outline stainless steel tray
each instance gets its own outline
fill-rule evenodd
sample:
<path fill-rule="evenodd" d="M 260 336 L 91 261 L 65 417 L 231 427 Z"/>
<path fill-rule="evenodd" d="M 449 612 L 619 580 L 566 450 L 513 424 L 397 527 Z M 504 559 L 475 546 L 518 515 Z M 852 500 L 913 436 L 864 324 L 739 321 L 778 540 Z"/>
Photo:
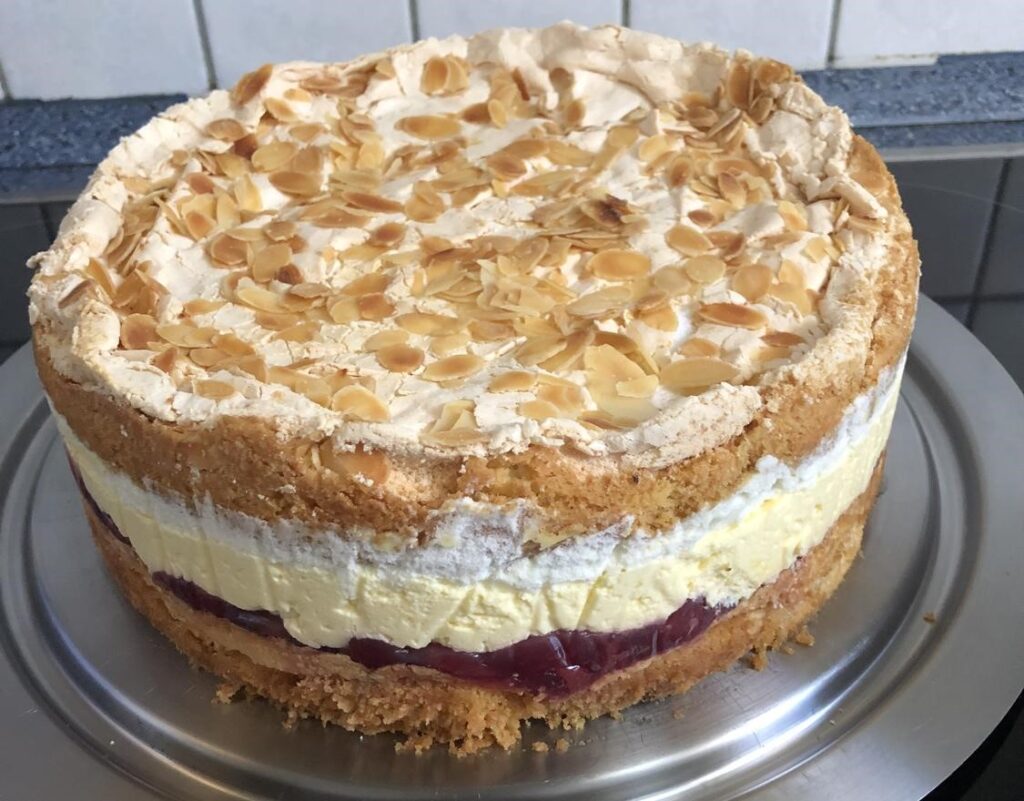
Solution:
<path fill-rule="evenodd" d="M 285 732 L 279 714 L 263 703 L 212 704 L 215 680 L 194 670 L 121 599 L 100 568 L 27 348 L 0 369 L 0 698 L 0 796 L 15 799 L 279 799 L 473 798 L 478 799 L 836 799 L 911 800 L 921 798 L 962 762 L 996 724 L 1024 685 L 1024 480 L 1024 402 L 1018 389 L 985 349 L 939 307 L 923 299 L 888 457 L 884 489 L 871 521 L 862 558 L 814 625 L 817 645 L 774 657 L 761 674 L 741 667 L 707 680 L 687 696 L 633 708 L 620 721 L 600 720 L 571 735 L 568 753 L 531 751 L 531 742 L 563 736 L 534 725 L 519 750 L 456 760 L 440 749 L 421 756 L 395 753 L 391 737 L 364 737 L 309 723 Z"/>

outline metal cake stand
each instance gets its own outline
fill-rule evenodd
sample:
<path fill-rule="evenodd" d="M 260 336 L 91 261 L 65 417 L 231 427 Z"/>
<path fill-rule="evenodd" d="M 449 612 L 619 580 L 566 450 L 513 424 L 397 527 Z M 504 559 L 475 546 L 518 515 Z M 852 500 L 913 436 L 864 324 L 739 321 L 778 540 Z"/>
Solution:
<path fill-rule="evenodd" d="M 95 553 L 66 463 L 26 347 L 0 369 L 0 797 L 14 799 L 332 799 L 435 798 L 512 799 L 707 799 L 916 801 L 937 785 L 981 743 L 1024 686 L 1024 398 L 1005 372 L 971 335 L 936 305 L 923 298 L 887 459 L 884 489 L 870 523 L 862 557 L 814 624 L 816 645 L 774 657 L 760 674 L 742 666 L 711 678 L 683 697 L 633 708 L 619 720 L 601 719 L 570 735 L 532 726 L 521 749 L 456 760 L 440 748 L 419 756 L 396 752 L 389 736 L 363 737 L 310 722 L 285 731 L 279 713 L 262 702 L 212 704 L 216 681 L 190 667 L 117 593 Z M 551 743 L 567 735 L 569 751 L 534 752 L 533 741 Z"/>

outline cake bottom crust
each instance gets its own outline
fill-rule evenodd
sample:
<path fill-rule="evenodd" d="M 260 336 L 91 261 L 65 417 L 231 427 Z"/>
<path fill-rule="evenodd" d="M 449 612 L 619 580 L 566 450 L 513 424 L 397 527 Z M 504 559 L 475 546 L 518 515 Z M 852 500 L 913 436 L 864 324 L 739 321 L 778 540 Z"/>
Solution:
<path fill-rule="evenodd" d="M 315 718 L 366 734 L 393 732 L 407 736 L 406 745 L 417 750 L 445 742 L 454 753 L 468 754 L 493 746 L 509 748 L 519 742 L 523 720 L 542 719 L 552 727 L 570 728 L 645 700 L 681 693 L 709 674 L 725 669 L 747 652 L 776 648 L 801 629 L 838 587 L 859 551 L 863 530 L 881 479 L 884 456 L 877 463 L 868 486 L 835 523 L 822 542 L 771 583 L 765 585 L 718 620 L 693 641 L 622 670 L 608 674 L 583 691 L 560 698 L 482 687 L 431 669 L 401 664 L 369 670 L 341 654 L 326 652 L 255 634 L 213 615 L 195 610 L 155 583 L 135 551 L 112 536 L 88 506 L 85 510 L 96 542 L 114 579 L 134 606 L 194 664 L 224 679 L 230 688 L 265 698 L 282 707 L 291 718 Z"/>

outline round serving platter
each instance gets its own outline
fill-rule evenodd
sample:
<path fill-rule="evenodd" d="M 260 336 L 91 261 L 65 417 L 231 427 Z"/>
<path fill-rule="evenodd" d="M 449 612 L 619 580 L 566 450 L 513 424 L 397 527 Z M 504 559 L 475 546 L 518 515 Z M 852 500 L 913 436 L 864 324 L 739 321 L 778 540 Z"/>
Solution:
<path fill-rule="evenodd" d="M 439 748 L 419 756 L 396 752 L 391 736 L 365 737 L 307 722 L 285 731 L 279 712 L 261 702 L 213 703 L 217 681 L 193 669 L 127 605 L 104 574 L 26 347 L 0 370 L 0 797 L 21 798 L 355 799 L 707 799 L 916 801 L 939 783 L 982 742 L 1024 686 L 1024 480 L 1024 398 L 989 353 L 938 306 L 923 298 L 888 454 L 884 486 L 868 529 L 863 555 L 812 627 L 817 644 L 774 655 L 761 673 L 741 666 L 711 678 L 683 697 L 636 707 L 617 720 L 601 719 L 579 732 L 552 732 L 538 724 L 527 730 L 522 747 L 458 760 Z M 539 740 L 551 746 L 545 753 L 532 749 Z M 568 751 L 554 747 L 564 736 Z"/>

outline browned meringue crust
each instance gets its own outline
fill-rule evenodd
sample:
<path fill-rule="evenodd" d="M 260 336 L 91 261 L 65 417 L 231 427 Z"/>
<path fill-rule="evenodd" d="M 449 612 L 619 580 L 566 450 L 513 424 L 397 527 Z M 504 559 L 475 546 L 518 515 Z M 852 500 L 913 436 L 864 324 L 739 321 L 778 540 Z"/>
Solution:
<path fill-rule="evenodd" d="M 111 572 L 134 607 L 195 664 L 256 695 L 272 700 L 291 716 L 316 718 L 364 733 L 395 732 L 407 736 L 407 745 L 419 749 L 446 742 L 453 753 L 468 754 L 497 745 L 507 749 L 519 742 L 523 720 L 543 719 L 552 727 L 577 728 L 586 721 L 650 699 L 681 693 L 709 674 L 723 670 L 748 651 L 777 647 L 799 631 L 838 587 L 858 553 L 865 524 L 881 481 L 884 455 L 876 465 L 869 487 L 850 505 L 820 544 L 793 566 L 721 618 L 697 639 L 666 653 L 604 677 L 588 689 L 560 700 L 511 691 L 482 688 L 430 669 L 396 665 L 369 671 L 343 655 L 323 652 L 256 635 L 212 615 L 192 609 L 154 583 L 146 569 L 131 548 L 114 539 L 86 507 L 95 540 Z"/>
<path fill-rule="evenodd" d="M 894 180 L 873 147 L 857 136 L 852 159 L 853 171 L 872 175 L 893 227 L 886 268 L 879 274 L 872 296 L 857 299 L 875 311 L 865 360 L 831 364 L 831 369 L 801 383 L 778 382 L 762 387 L 764 406 L 741 436 L 696 456 L 660 469 L 623 468 L 619 461 L 533 445 L 523 452 L 485 457 L 418 458 L 390 455 L 390 474 L 385 486 L 338 472 L 316 469 L 309 459 L 309 441 L 282 442 L 269 423 L 259 418 L 224 417 L 207 426 L 164 423 L 59 375 L 37 336 L 36 359 L 42 381 L 55 408 L 88 447 L 116 470 L 189 499 L 209 496 L 218 505 L 270 521 L 285 517 L 342 533 L 356 527 L 380 532 L 413 531 L 423 540 L 430 536 L 424 525 L 430 513 L 455 496 L 496 504 L 520 498 L 533 502 L 544 516 L 545 531 L 568 534 L 597 530 L 633 514 L 639 526 L 655 532 L 732 493 L 762 456 L 769 453 L 787 462 L 798 462 L 832 431 L 853 399 L 876 385 L 880 371 L 898 362 L 909 341 L 916 305 L 919 258 Z"/>

